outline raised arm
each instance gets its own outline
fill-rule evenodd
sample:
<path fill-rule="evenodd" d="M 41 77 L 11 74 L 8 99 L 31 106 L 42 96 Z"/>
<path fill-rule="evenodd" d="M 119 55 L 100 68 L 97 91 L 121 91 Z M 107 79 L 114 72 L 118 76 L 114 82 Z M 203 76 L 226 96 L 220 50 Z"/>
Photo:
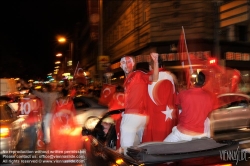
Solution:
<path fill-rule="evenodd" d="M 150 77 L 151 80 L 149 81 L 156 82 L 158 79 L 159 75 L 159 71 L 158 58 L 159 54 L 157 53 L 151 53 L 150 55 L 154 62 L 153 67 L 153 73 L 152 77 Z"/>

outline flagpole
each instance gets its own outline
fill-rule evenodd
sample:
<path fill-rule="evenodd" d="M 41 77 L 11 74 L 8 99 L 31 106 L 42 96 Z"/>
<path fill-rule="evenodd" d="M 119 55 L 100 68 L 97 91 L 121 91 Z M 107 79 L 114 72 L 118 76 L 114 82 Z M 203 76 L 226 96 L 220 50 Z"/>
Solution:
<path fill-rule="evenodd" d="M 183 25 L 182 27 L 182 30 L 183 32 L 185 45 L 187 53 L 188 61 L 190 70 L 190 74 L 194 73 L 193 72 L 192 66 L 189 54 L 187 46 L 185 34 Z"/>
<path fill-rule="evenodd" d="M 74 76 L 73 74 L 73 79 L 74 79 L 76 72 L 77 69 L 79 64 L 79 60 L 75 69 Z"/>

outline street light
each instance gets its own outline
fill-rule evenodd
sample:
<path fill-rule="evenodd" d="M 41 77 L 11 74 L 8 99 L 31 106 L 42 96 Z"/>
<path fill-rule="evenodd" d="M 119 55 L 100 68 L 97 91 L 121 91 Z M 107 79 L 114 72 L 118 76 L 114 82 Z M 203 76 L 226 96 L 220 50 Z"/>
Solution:
<path fill-rule="evenodd" d="M 62 57 L 62 53 L 58 53 L 57 55 L 56 53 L 56 57 Z"/>
<path fill-rule="evenodd" d="M 68 71 L 67 70 L 67 66 L 71 68 L 68 70 L 72 70 L 72 65 L 73 61 L 72 63 L 73 51 L 73 43 L 71 40 L 69 43 L 69 52 L 68 56 L 64 56 L 64 60 L 63 65 L 64 72 Z M 67 43 L 67 39 L 66 38 L 62 36 L 58 36 L 58 39 L 57 37 L 58 42 L 64 44 L 62 43 Z M 60 54 L 57 54 L 58 57 Z"/>
<path fill-rule="evenodd" d="M 66 41 L 66 38 L 64 37 L 58 37 L 58 42 L 63 43 L 67 42 Z"/>

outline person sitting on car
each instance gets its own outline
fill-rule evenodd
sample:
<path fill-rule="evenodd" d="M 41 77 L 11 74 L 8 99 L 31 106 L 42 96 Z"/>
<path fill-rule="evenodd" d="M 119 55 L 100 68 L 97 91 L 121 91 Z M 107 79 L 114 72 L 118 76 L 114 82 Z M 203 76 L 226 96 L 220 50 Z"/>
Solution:
<path fill-rule="evenodd" d="M 213 110 L 215 102 L 215 97 L 211 93 L 207 91 L 202 88 L 205 82 L 205 76 L 203 72 L 199 72 L 197 78 L 196 83 L 195 83 L 193 88 L 186 90 L 181 91 L 177 96 L 177 99 L 176 104 L 180 106 L 182 111 L 180 113 L 177 126 L 172 127 L 172 131 L 164 140 L 164 142 L 176 142 L 186 140 L 184 141 L 189 141 L 193 139 L 197 139 L 209 136 L 204 131 L 204 123 L 209 113 Z"/>

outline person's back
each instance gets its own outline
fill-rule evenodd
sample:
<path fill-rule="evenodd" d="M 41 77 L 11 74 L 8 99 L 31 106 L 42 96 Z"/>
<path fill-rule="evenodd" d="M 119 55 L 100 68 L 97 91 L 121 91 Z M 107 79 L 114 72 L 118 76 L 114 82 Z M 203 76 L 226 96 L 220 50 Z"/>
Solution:
<path fill-rule="evenodd" d="M 73 132 L 76 127 L 75 118 L 76 113 L 74 105 L 72 98 L 68 95 L 68 90 L 64 89 L 60 92 L 60 96 L 53 104 L 52 112 L 51 129 L 51 139 L 50 150 L 75 150 L 76 146 L 78 146 L 76 142 L 70 142 L 71 137 L 69 133 Z"/>
<path fill-rule="evenodd" d="M 186 90 L 181 91 L 177 96 L 176 103 L 180 107 L 181 111 L 179 115 L 178 124 L 177 126 L 173 127 L 172 132 L 171 134 L 167 136 L 164 140 L 164 142 L 175 142 L 182 141 L 184 140 L 189 141 L 193 139 L 198 139 L 203 137 L 207 137 L 209 136 L 205 129 L 204 125 L 209 113 L 213 110 L 214 103 L 215 99 L 213 95 L 207 91 L 203 89 L 202 88 L 205 82 L 205 75 L 201 72 L 200 71 L 197 77 L 197 82 L 195 83 L 193 88 Z"/>
<path fill-rule="evenodd" d="M 182 109 L 182 111 L 179 116 L 179 122 L 177 126 L 177 127 L 180 131 L 187 130 L 192 132 L 201 133 L 201 135 L 204 131 L 204 122 L 210 112 L 212 111 L 213 107 L 213 99 L 211 95 L 211 94 L 204 90 L 200 87 L 201 88 L 194 88 L 187 90 L 181 91 L 177 99 L 178 99 Z"/>

